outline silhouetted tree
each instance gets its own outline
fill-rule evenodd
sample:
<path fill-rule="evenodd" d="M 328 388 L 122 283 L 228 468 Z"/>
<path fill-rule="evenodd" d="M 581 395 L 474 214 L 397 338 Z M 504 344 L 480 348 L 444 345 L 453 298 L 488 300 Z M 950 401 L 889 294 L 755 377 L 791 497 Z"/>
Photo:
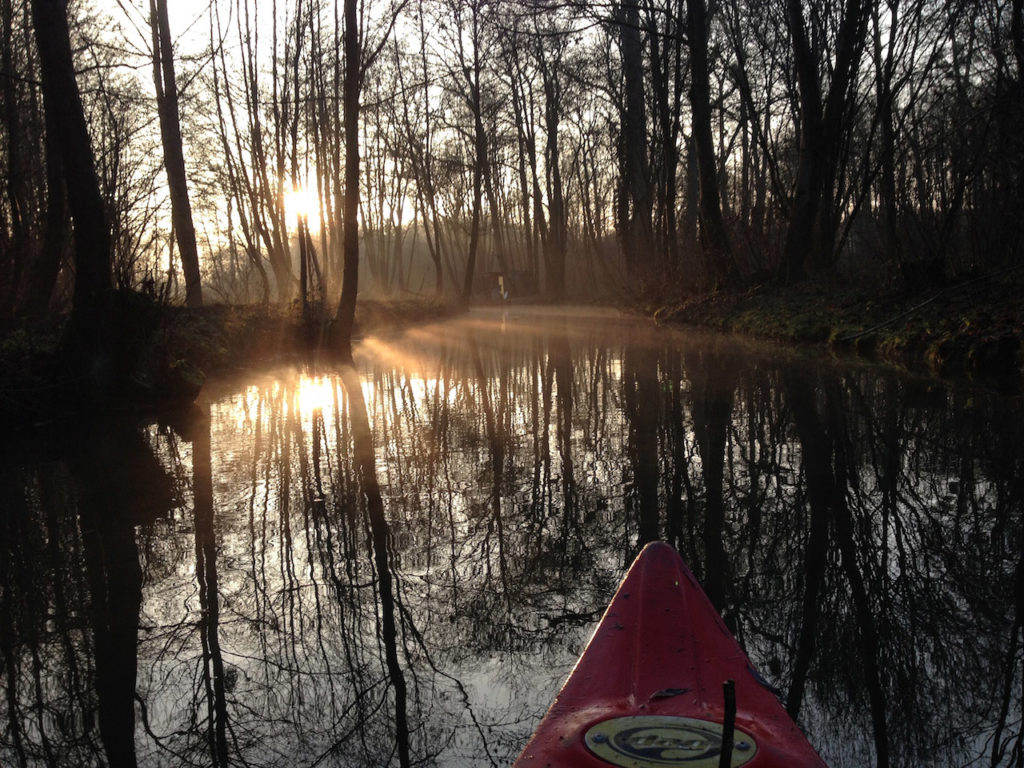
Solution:
<path fill-rule="evenodd" d="M 111 287 L 111 247 L 109 226 L 99 186 L 91 143 L 73 66 L 66 5 L 60 0 L 32 0 L 33 20 L 42 76 L 43 97 L 53 116 L 52 124 L 58 138 L 63 163 L 65 183 L 74 224 L 75 252 L 74 310 L 81 320 L 93 308 L 100 294 Z"/>
<path fill-rule="evenodd" d="M 156 94 L 166 174 L 171 203 L 173 228 L 176 236 L 185 279 L 187 305 L 193 307 L 202 306 L 202 293 L 197 242 L 188 189 L 179 114 L 178 88 L 175 77 L 174 54 L 169 21 L 167 0 L 150 0 L 153 55 L 153 77 Z"/>

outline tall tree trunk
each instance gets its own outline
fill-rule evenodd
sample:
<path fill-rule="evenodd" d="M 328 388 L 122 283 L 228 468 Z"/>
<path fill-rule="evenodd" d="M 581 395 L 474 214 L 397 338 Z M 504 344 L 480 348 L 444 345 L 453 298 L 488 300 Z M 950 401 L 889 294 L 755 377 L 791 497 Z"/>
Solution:
<path fill-rule="evenodd" d="M 487 171 L 487 138 L 483 122 L 480 83 L 481 64 L 480 59 L 479 8 L 475 1 L 472 5 L 472 31 L 473 53 L 472 66 L 464 69 L 469 95 L 469 105 L 474 121 L 474 161 L 472 173 L 473 198 L 472 205 L 469 248 L 461 295 L 462 304 L 468 304 L 472 292 L 481 227 L 484 175 Z M 491 211 L 492 217 L 497 211 Z"/>
<path fill-rule="evenodd" d="M 652 142 L 652 154 L 657 153 L 658 163 L 652 162 L 652 181 L 655 185 L 654 216 L 654 246 L 657 257 L 668 265 L 678 265 L 680 256 L 677 216 L 677 174 L 679 162 L 679 142 L 682 86 L 684 74 L 682 51 L 683 41 L 683 0 L 673 0 L 665 5 L 650 3 L 646 4 L 650 61 L 651 104 L 655 136 Z"/>
<path fill-rule="evenodd" d="M 514 39 L 506 53 L 506 69 L 509 82 L 511 101 L 515 123 L 517 150 L 517 178 L 521 201 L 522 233 L 525 242 L 528 268 L 535 283 L 538 277 L 536 267 L 537 263 L 536 242 L 531 212 L 531 200 L 529 180 L 527 172 L 527 139 L 525 87 L 522 82 L 518 60 L 519 43 L 517 34 L 513 31 Z"/>
<path fill-rule="evenodd" d="M 559 132 L 562 96 L 558 69 L 561 65 L 561 49 L 553 52 L 553 61 L 548 61 L 542 44 L 536 52 L 541 71 L 545 100 L 544 106 L 546 141 L 545 162 L 549 206 L 550 232 L 545 248 L 546 264 L 547 291 L 553 299 L 562 299 L 565 293 L 567 241 L 566 210 L 560 164 Z"/>
<path fill-rule="evenodd" d="M 532 88 L 528 94 L 524 92 L 523 114 L 526 119 L 524 138 L 526 143 L 526 153 L 529 166 L 533 209 L 533 227 L 530 232 L 531 242 L 531 268 L 534 284 L 540 285 L 540 252 L 546 250 L 549 237 L 549 229 L 543 203 L 543 198 L 537 164 L 537 144 L 536 127 L 534 119 L 535 109 Z M 520 70 L 520 78 L 524 77 Z"/>
<path fill-rule="evenodd" d="M 202 306 L 202 292 L 197 243 L 188 191 L 180 124 L 178 95 L 175 77 L 173 49 L 168 14 L 167 0 L 150 0 L 151 22 L 153 41 L 153 71 L 157 100 L 165 167 L 172 212 L 172 220 L 185 278 L 187 307 Z"/>
<path fill-rule="evenodd" d="M 704 0 L 687 0 L 687 18 L 691 73 L 689 94 L 692 112 L 694 144 L 698 168 L 700 233 L 708 275 L 715 287 L 736 280 L 736 270 L 722 212 L 711 125 L 710 82 L 707 43 L 707 15 Z"/>
<path fill-rule="evenodd" d="M 345 151 L 345 182 L 343 212 L 343 264 L 342 289 L 335 318 L 334 340 L 341 358 L 347 361 L 352 359 L 352 336 L 358 287 L 359 265 L 359 247 L 358 224 L 360 168 L 359 147 L 359 120 L 361 73 L 360 49 L 357 0 L 344 0 L 344 40 L 345 68 L 343 88 Z"/>
<path fill-rule="evenodd" d="M 483 182 L 483 175 L 485 171 L 483 164 L 483 157 L 486 150 L 486 140 L 481 119 L 478 113 L 475 117 L 474 144 L 475 156 L 472 174 L 473 197 L 472 204 L 469 247 L 461 294 L 462 304 L 468 304 L 471 296 L 479 247 L 482 214 Z M 472 90 L 478 91 L 475 85 Z"/>
<path fill-rule="evenodd" d="M 623 178 L 620 193 L 625 199 L 620 201 L 620 227 L 625 226 L 626 230 L 620 233 L 627 259 L 642 269 L 650 269 L 653 255 L 652 199 L 648 158 L 646 150 L 647 144 L 646 114 L 644 92 L 643 50 L 639 28 L 638 0 L 625 0 L 618 9 L 619 39 L 622 62 L 622 77 L 623 101 L 621 108 L 620 149 Z"/>
<path fill-rule="evenodd" d="M 863 47 L 866 15 L 863 0 L 845 0 L 837 36 L 835 58 L 827 98 L 823 98 L 819 72 L 819 53 L 809 39 L 801 0 L 787 0 L 787 14 L 791 33 L 800 105 L 800 136 L 798 168 L 781 268 L 781 278 L 788 283 L 805 277 L 808 254 L 816 264 L 830 265 L 832 261 L 835 229 L 832 208 L 843 128 L 851 97 L 850 87 Z"/>
<path fill-rule="evenodd" d="M 695 253 L 698 245 L 699 181 L 698 164 L 694 137 L 692 133 L 684 138 L 685 146 L 684 203 L 684 212 L 680 227 L 680 236 L 684 250 Z"/>
<path fill-rule="evenodd" d="M 560 167 L 558 135 L 559 119 L 558 94 L 549 98 L 546 105 L 547 135 L 547 167 L 549 175 L 549 210 L 551 229 L 548 243 L 547 278 L 547 288 L 552 298 L 559 299 L 565 298 L 566 284 L 567 229 L 566 211 Z"/>
<path fill-rule="evenodd" d="M 112 286 L 110 231 L 79 91 L 74 73 L 65 3 L 61 0 L 32 0 L 33 23 L 42 74 L 44 101 L 53 113 L 53 122 L 64 163 L 64 175 L 71 212 L 74 222 L 76 276 L 73 309 L 79 319 L 84 319 L 101 294 Z M 82 328 L 87 334 L 96 329 Z"/>
<path fill-rule="evenodd" d="M 432 149 L 433 133 L 429 89 L 430 80 L 427 55 L 427 35 L 424 17 L 422 0 L 419 0 L 417 10 L 421 47 L 420 64 L 423 81 L 424 107 L 424 135 L 422 151 L 418 150 L 424 177 L 427 183 L 424 216 L 424 228 L 428 233 L 433 227 L 435 248 L 430 254 L 435 268 L 435 296 L 439 298 L 443 295 L 444 288 L 442 264 L 442 256 L 444 252 L 443 233 L 437 206 L 437 199 L 434 191 Z"/>

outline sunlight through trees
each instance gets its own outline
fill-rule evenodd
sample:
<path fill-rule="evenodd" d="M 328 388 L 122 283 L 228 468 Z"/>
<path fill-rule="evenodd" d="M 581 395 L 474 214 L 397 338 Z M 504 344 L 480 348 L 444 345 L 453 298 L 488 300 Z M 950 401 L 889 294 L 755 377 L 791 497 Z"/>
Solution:
<path fill-rule="evenodd" d="M 1021 206 L 1024 33 L 1021 5 L 835 0 L 824 4 L 634 0 L 610 3 L 464 0 L 404 0 L 348 8 L 341 0 L 217 0 L 207 3 L 104 4 L 81 0 L 67 9 L 75 69 L 112 242 L 107 250 L 114 284 L 196 304 L 203 292 L 216 302 L 290 301 L 335 307 L 347 278 L 369 293 L 446 295 L 465 301 L 499 294 L 497 277 L 525 292 L 581 298 L 626 289 L 654 298 L 693 289 L 829 274 L 866 284 L 915 289 L 965 274 L 1015 265 L 1024 233 L 1020 217 L 1004 215 Z M 31 3 L 2 0 L 0 164 L 0 309 L 5 317 L 39 316 L 64 307 L 75 285 L 70 236 L 73 159 L 61 155 L 37 86 L 46 56 L 31 40 Z"/>

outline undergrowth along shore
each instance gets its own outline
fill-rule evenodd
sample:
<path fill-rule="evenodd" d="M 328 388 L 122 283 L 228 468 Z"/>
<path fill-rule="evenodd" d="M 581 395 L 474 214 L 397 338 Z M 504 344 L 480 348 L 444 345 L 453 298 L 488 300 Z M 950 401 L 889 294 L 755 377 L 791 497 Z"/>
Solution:
<path fill-rule="evenodd" d="M 196 309 L 156 304 L 139 294 L 117 291 L 105 321 L 117 330 L 108 346 L 116 383 L 108 402 L 98 402 L 87 395 L 88 386 L 69 372 L 67 349 L 62 349 L 64 319 L 10 330 L 0 336 L 0 429 L 24 429 L 108 410 L 146 411 L 192 403 L 208 376 L 293 362 L 299 365 L 308 360 L 311 342 L 328 331 L 326 322 L 304 322 L 300 306 L 212 305 Z M 430 299 L 391 300 L 387 301 L 360 300 L 356 309 L 355 335 L 362 336 L 448 317 L 458 312 L 457 306 Z"/>
<path fill-rule="evenodd" d="M 808 282 L 788 287 L 762 285 L 739 291 L 720 291 L 642 307 L 659 323 L 697 326 L 752 337 L 819 347 L 944 378 L 967 378 L 997 385 L 1001 389 L 1021 390 L 1024 383 L 1024 274 L 1019 270 L 1001 275 L 978 277 L 915 294 L 868 292 L 830 283 Z"/>
<path fill-rule="evenodd" d="M 721 291 L 652 304 L 637 299 L 618 306 L 653 318 L 659 324 L 691 325 L 750 337 L 815 346 L 942 377 L 978 380 L 1020 393 L 1024 377 L 1024 271 L 1016 270 L 999 275 L 976 278 L 917 294 L 871 293 L 831 283 L 808 282 L 786 288 L 768 284 L 736 291 Z M 123 402 L 143 409 L 192 401 L 208 376 L 306 359 L 310 337 L 299 306 L 215 305 L 197 309 L 158 305 L 126 291 L 115 308 L 119 353 L 125 362 Z M 82 398 L 82 386 L 70 378 L 60 350 L 62 322 L 12 329 L 0 336 L 0 428 L 24 427 L 74 416 L 94 405 Z M 429 299 L 359 300 L 356 316 L 357 336 L 443 319 L 461 312 L 457 304 Z M 323 332 L 326 326 L 313 324 L 313 333 Z"/>

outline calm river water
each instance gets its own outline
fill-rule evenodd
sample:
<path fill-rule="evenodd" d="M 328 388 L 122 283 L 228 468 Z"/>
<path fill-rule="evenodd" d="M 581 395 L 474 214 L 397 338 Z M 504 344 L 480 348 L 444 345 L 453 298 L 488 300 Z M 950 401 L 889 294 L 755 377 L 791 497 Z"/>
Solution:
<path fill-rule="evenodd" d="M 357 350 L 357 371 L 281 370 L 207 385 L 195 410 L 152 423 L 81 424 L 5 450 L 0 465 L 0 765 L 507 766 L 513 761 L 571 667 L 642 542 L 663 538 L 677 545 L 750 655 L 831 767 L 1022 765 L 1024 428 L 1022 401 L 718 337 L 657 328 L 605 312 L 477 310 L 464 319 L 365 341 Z"/>

